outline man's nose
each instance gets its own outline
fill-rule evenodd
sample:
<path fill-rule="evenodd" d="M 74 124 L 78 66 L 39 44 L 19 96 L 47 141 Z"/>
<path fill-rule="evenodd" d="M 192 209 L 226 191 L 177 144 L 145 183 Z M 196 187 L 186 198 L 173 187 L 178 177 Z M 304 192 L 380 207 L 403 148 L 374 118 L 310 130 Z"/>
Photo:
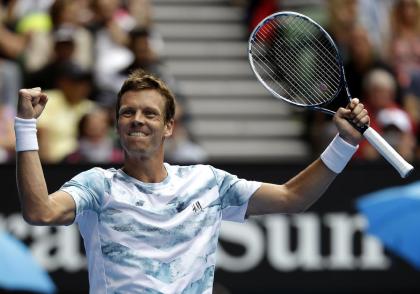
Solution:
<path fill-rule="evenodd" d="M 144 120 L 145 118 L 142 112 L 140 111 L 136 111 L 134 118 L 132 122 L 135 125 L 139 125 L 144 123 Z"/>

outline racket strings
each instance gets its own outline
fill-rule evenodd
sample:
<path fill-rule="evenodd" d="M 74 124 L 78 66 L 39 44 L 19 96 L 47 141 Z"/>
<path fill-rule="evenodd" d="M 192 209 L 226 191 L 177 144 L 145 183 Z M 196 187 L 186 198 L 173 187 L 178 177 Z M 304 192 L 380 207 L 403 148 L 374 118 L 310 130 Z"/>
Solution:
<path fill-rule="evenodd" d="M 285 63 L 286 66 L 282 68 L 279 69 L 290 77 L 285 76 L 291 80 L 295 80 L 300 78 L 300 77 L 297 73 L 292 70 L 290 70 L 296 66 L 292 62 L 294 55 L 290 54 L 288 48 L 284 48 L 287 50 L 279 50 L 281 49 L 275 46 L 271 48 L 268 48 L 268 47 L 264 45 L 264 46 L 269 49 L 266 51 L 271 51 L 272 48 L 275 54 L 271 54 L 276 58 L 277 64 Z M 308 96 L 313 97 L 309 93 L 305 91 L 305 88 L 301 89 L 298 87 L 297 88 L 294 83 L 289 85 L 294 89 L 298 90 L 301 94 L 306 94 L 303 96 Z M 265 28 L 262 28 L 262 32 L 266 32 Z M 301 91 L 299 90 L 303 90 L 303 92 Z M 276 40 L 271 40 L 274 41 Z M 311 85 L 306 85 L 309 86 Z"/>
<path fill-rule="evenodd" d="M 312 57 L 317 58 L 320 52 L 324 53 L 324 57 L 328 59 L 329 63 L 324 63 L 318 64 L 322 67 L 327 70 L 337 70 L 339 69 L 330 65 L 332 64 L 336 65 L 336 56 L 333 54 L 331 54 L 331 50 L 335 50 L 331 46 L 330 42 L 324 38 L 321 38 L 328 43 L 330 48 L 326 48 L 320 39 L 323 35 L 318 34 L 314 34 L 313 30 L 310 30 L 310 28 L 314 29 L 315 27 L 315 32 L 320 33 L 319 29 L 307 21 L 303 19 L 298 18 L 294 17 L 289 17 L 291 23 L 287 26 L 282 24 L 279 19 L 272 19 L 278 25 L 274 28 L 279 28 L 283 27 L 285 32 L 289 31 L 295 35 L 286 41 L 292 41 L 297 47 L 301 47 L 306 44 L 306 49 L 311 49 L 315 48 L 317 50 L 314 52 L 309 50 L 308 52 L 312 53 Z M 332 78 L 339 82 L 339 79 L 335 75 L 331 75 Z M 295 40 L 301 41 L 303 43 L 297 43 Z M 274 26 L 271 22 L 267 24 Z M 309 34 L 310 38 L 307 38 Z"/>
<path fill-rule="evenodd" d="M 272 79 L 272 83 L 276 86 L 280 86 L 280 88 L 290 96 L 292 96 L 304 103 L 306 101 L 300 97 L 303 96 L 307 96 L 311 97 L 310 93 L 307 93 L 305 88 L 295 86 L 292 82 L 288 86 L 290 87 L 284 87 L 282 83 L 278 83 L 278 81 L 282 81 L 283 77 L 276 73 L 276 71 L 268 64 L 275 63 L 275 61 L 268 59 L 267 55 L 263 53 L 264 49 L 259 44 L 255 44 L 263 51 L 261 51 L 256 48 L 256 50 L 268 63 L 264 62 L 262 58 L 258 55 L 255 56 L 263 63 L 257 63 L 258 66 Z M 298 78 L 300 77 L 295 75 L 293 71 L 287 70 L 288 67 L 294 66 L 285 60 L 284 60 L 286 67 L 281 70 L 289 77 L 286 76 L 287 79 Z M 266 70 L 263 68 L 267 68 L 267 69 L 274 74 L 272 75 Z M 282 62 L 277 57 L 276 60 Z"/>
<path fill-rule="evenodd" d="M 257 63 L 257 66 L 262 68 L 263 71 L 272 79 L 276 86 L 277 84 L 275 81 L 280 78 L 274 71 L 271 67 L 267 66 L 263 61 L 258 55 L 255 55 L 255 57 L 259 59 L 263 63 Z M 288 88 L 282 87 L 281 87 L 283 91 L 287 93 L 289 97 L 295 96 L 286 89 Z M 267 67 L 269 71 L 270 71 L 273 73 L 276 78 L 273 77 L 268 71 L 264 70 L 263 66 Z M 302 103 L 304 101 L 300 99 Z M 298 98 L 299 98 L 299 96 L 295 97 Z M 270 89 L 272 88 L 271 86 Z M 274 91 L 277 92 L 279 91 Z"/>
<path fill-rule="evenodd" d="M 251 55 L 259 73 L 267 76 L 271 80 L 270 85 L 276 93 L 281 93 L 287 100 L 308 105 L 313 105 L 327 102 L 334 97 L 340 88 L 341 80 L 336 77 L 341 75 L 335 49 L 327 38 L 320 34 L 320 29 L 303 19 L 289 16 L 269 21 L 262 26 L 256 34 L 251 46 Z"/>
<path fill-rule="evenodd" d="M 264 54 L 268 51 L 257 43 L 255 44 L 259 47 L 254 49 L 259 53 L 259 55 L 255 55 L 261 62 L 262 63 L 257 63 L 258 66 L 262 68 L 265 73 L 272 79 L 275 85 L 277 85 L 276 80 L 280 80 L 282 79 L 270 65 L 275 63 L 274 61 L 269 59 L 269 56 L 271 59 L 274 55 L 270 55 Z M 282 89 L 288 94 L 291 95 L 286 87 Z M 266 68 L 270 71 L 271 71 L 273 75 L 272 75 L 267 71 L 263 69 Z M 292 87 L 291 91 L 294 90 L 293 84 Z M 264 58 L 267 62 L 262 61 L 264 60 L 261 59 Z M 257 49 L 260 48 L 261 50 Z M 298 90 L 300 89 L 295 89 Z"/>
<path fill-rule="evenodd" d="M 271 77 L 275 86 L 279 86 L 290 96 L 294 97 L 300 100 L 300 102 L 305 103 L 305 100 L 300 96 L 307 97 L 314 97 L 310 92 L 306 92 L 306 88 L 301 87 L 297 87 L 294 83 L 289 83 L 288 87 L 284 87 L 282 83 L 278 83 L 278 81 L 281 81 L 284 77 L 277 74 L 272 67 L 276 64 L 282 64 L 287 65 L 282 68 L 275 69 L 281 71 L 290 77 L 285 76 L 287 80 L 296 80 L 300 78 L 300 76 L 295 74 L 294 72 L 288 69 L 296 66 L 287 60 L 293 60 L 293 56 L 286 53 L 282 53 L 283 49 L 282 51 L 275 50 L 277 54 L 267 54 L 272 59 L 270 60 L 267 56 L 266 52 L 271 50 L 271 48 L 264 45 L 264 49 L 259 43 L 255 43 L 260 49 L 255 48 L 258 53 L 265 58 L 268 63 L 264 62 L 257 54 L 256 56 L 262 63 L 257 64 Z M 267 68 L 274 74 L 275 78 L 266 71 L 263 68 Z M 288 57 L 281 60 L 275 56 L 279 55 L 282 57 Z M 260 31 L 266 33 L 264 28 Z M 292 91 L 294 93 L 290 93 L 288 90 Z M 261 34 L 265 37 L 267 35 Z M 317 102 L 323 102 L 318 100 Z M 272 60 L 273 58 L 277 60 Z"/>
<path fill-rule="evenodd" d="M 293 30 L 293 32 L 297 32 L 297 37 L 304 41 L 308 39 L 304 33 L 303 29 L 310 35 L 311 39 L 316 41 L 310 43 L 306 42 L 306 45 L 314 45 L 319 52 L 330 53 L 325 55 L 330 63 L 325 65 L 336 64 L 336 56 L 333 54 L 331 54 L 331 50 L 335 50 L 332 47 L 330 42 L 324 38 L 322 38 L 326 43 L 330 45 L 328 49 L 325 45 L 320 39 L 321 35 L 317 35 L 311 30 L 307 27 L 315 28 L 312 24 L 307 21 L 300 19 L 300 21 L 296 21 L 296 17 L 292 17 L 292 22 L 294 19 L 297 24 Z M 278 18 L 273 20 L 280 26 L 282 26 Z M 329 69 L 333 69 L 335 68 L 329 65 Z M 314 31 L 319 32 L 318 27 Z M 287 27 L 283 26 L 284 27 L 287 29 Z M 303 30 L 299 30 L 302 28 Z M 324 65 L 326 64 L 321 64 Z"/>
<path fill-rule="evenodd" d="M 320 41 L 319 37 L 315 36 L 308 28 L 308 22 L 301 20 L 299 24 L 290 30 L 297 33 L 294 39 L 289 39 L 299 46 L 303 45 L 310 46 L 315 45 L 317 52 L 331 52 L 331 47 L 327 49 L 321 41 Z M 319 65 L 325 69 L 323 70 L 337 70 L 330 64 L 336 64 L 335 56 L 331 54 L 325 55 L 330 63 L 320 63 Z M 311 36 L 311 40 L 315 40 L 319 42 L 309 43 L 306 41 L 307 37 L 306 36 L 301 28 L 305 29 L 307 33 Z M 296 40 L 296 36 L 300 40 L 304 42 L 305 44 L 296 43 L 294 40 Z M 334 80 L 339 84 L 339 79 L 334 75 L 330 77 Z M 278 25 L 280 27 L 284 26 L 280 23 L 278 19 L 273 19 Z M 311 55 L 316 58 L 318 56 Z M 307 52 L 312 53 L 311 50 Z M 319 43 L 320 47 L 316 44 Z"/>
<path fill-rule="evenodd" d="M 264 53 L 257 49 L 257 51 L 265 58 L 268 63 L 265 63 L 260 57 L 259 59 L 263 64 L 264 66 L 259 65 L 266 74 L 268 72 L 263 68 L 267 68 L 273 73 L 276 78 L 269 74 L 272 79 L 275 86 L 280 86 L 280 88 L 296 100 L 297 99 L 305 104 L 308 104 L 307 100 L 309 99 L 311 104 L 317 103 L 321 103 L 324 101 L 316 98 L 318 97 L 307 91 L 306 88 L 311 87 L 311 85 L 307 84 L 306 80 L 301 78 L 302 75 L 294 71 L 288 70 L 288 68 L 294 68 L 296 64 L 291 64 L 286 60 L 293 60 L 293 56 L 287 53 L 281 53 L 286 50 L 274 50 L 278 52 L 275 52 L 283 59 L 276 58 L 277 62 L 285 66 L 280 69 L 286 76 L 281 77 L 275 73 L 272 68 L 274 61 L 268 59 Z M 303 87 L 297 84 L 297 81 L 303 81 L 307 85 Z M 269 51 L 265 45 L 266 50 L 261 46 L 258 43 L 257 46 L 264 51 Z M 287 81 L 287 85 L 284 85 L 284 83 L 278 83 L 283 80 Z M 291 96 L 288 89 L 294 92 Z"/>
<path fill-rule="evenodd" d="M 272 79 L 272 83 L 271 87 L 279 87 L 291 97 L 300 102 L 304 104 L 308 104 L 307 99 L 311 100 L 311 104 L 316 104 L 321 103 L 324 101 L 316 98 L 318 97 L 307 91 L 307 88 L 311 87 L 311 85 L 307 84 L 306 80 L 302 80 L 301 75 L 294 71 L 288 69 L 290 68 L 294 68 L 295 64 L 288 63 L 288 60 L 293 60 L 293 56 L 287 53 L 281 53 L 284 52 L 288 52 L 285 50 L 275 50 L 277 54 L 269 54 L 271 60 L 265 56 L 268 55 L 263 53 L 271 49 L 264 45 L 265 48 L 258 44 L 256 44 L 261 50 L 255 49 L 260 55 L 264 57 L 267 62 L 264 62 L 258 55 L 254 55 L 263 63 L 257 63 L 260 68 Z M 276 72 L 278 70 L 283 72 L 284 76 L 279 76 L 272 68 L 274 63 L 285 65 L 281 68 L 276 68 Z M 306 83 L 306 87 L 302 87 L 297 85 L 296 81 L 302 81 Z M 273 57 L 277 60 L 274 61 L 272 56 L 278 55 L 283 59 Z M 288 81 L 287 85 L 283 85 L 286 83 L 280 83 L 278 82 L 284 80 Z M 270 70 L 273 74 L 273 75 L 270 74 L 265 70 L 265 68 Z M 279 92 L 278 89 L 274 91 Z M 260 30 L 264 32 L 264 29 Z M 288 92 L 292 90 L 292 93 Z"/>
<path fill-rule="evenodd" d="M 313 45 L 306 41 L 308 35 L 303 35 L 302 28 L 302 23 L 305 24 L 305 22 L 300 22 L 294 27 L 290 30 L 292 34 L 298 31 L 297 36 L 301 42 L 298 43 L 294 41 L 297 38 L 290 38 L 285 41 L 291 41 L 292 44 L 298 48 L 314 48 L 307 45 Z M 309 72 L 310 74 L 315 73 L 318 79 L 321 79 L 321 72 L 318 71 L 322 69 L 320 67 L 316 67 L 310 68 L 303 63 L 302 64 L 299 69 L 305 69 L 307 73 Z M 290 52 L 291 47 L 284 43 L 283 44 L 277 40 L 273 40 L 275 51 L 277 48 L 277 53 L 281 53 L 285 49 Z M 321 48 L 314 43 L 318 53 L 322 50 L 327 49 L 320 43 L 323 48 Z M 311 53 L 312 57 L 316 59 L 318 57 L 310 50 L 306 52 Z M 331 67 L 327 68 L 324 67 L 324 70 L 330 71 L 335 69 Z M 271 25 L 271 29 L 276 29 L 279 27 L 273 27 L 272 21 L 267 25 Z M 308 29 L 307 31 L 311 36 L 312 38 L 316 38 Z M 339 80 L 335 79 L 337 87 L 339 84 Z M 306 62 L 311 62 L 305 56 L 304 54 L 302 55 L 306 58 Z M 295 57 L 288 54 L 288 58 Z M 309 82 L 314 83 L 314 79 Z M 334 80 L 330 79 L 330 83 Z M 323 68 L 323 63 L 320 64 Z M 318 38 L 314 39 L 318 41 Z M 330 57 L 329 61 L 332 61 Z M 263 27 L 263 32 L 265 29 Z M 329 93 L 330 95 L 334 93 Z M 319 90 L 318 93 L 323 94 L 319 92 Z"/>
<path fill-rule="evenodd" d="M 307 79 L 301 79 L 302 75 L 310 76 L 314 74 L 318 80 L 322 79 L 321 74 L 322 73 L 318 71 L 318 67 L 313 68 L 309 68 L 306 64 L 312 62 L 305 57 L 304 53 L 302 56 L 305 58 L 304 63 L 301 63 L 299 69 L 304 71 L 303 75 L 298 72 L 294 73 L 294 71 L 290 70 L 287 72 L 293 74 L 293 80 L 288 79 L 291 81 L 303 81 L 309 89 L 314 84 L 315 80 L 311 80 L 307 81 Z M 284 45 L 279 41 L 272 39 L 274 44 L 273 48 L 276 54 L 285 59 L 285 60 L 277 59 L 278 63 L 285 62 L 287 66 L 282 70 L 286 71 L 289 67 L 291 69 L 296 68 L 296 64 L 292 64 L 284 61 L 290 60 L 294 60 L 295 57 L 290 50 L 290 46 Z M 318 104 L 323 102 L 324 100 L 317 99 L 317 95 L 314 95 L 310 92 L 305 91 L 305 95 L 307 99 L 311 100 L 312 104 L 316 103 Z M 304 47 L 301 45 L 308 45 L 293 42 L 296 47 L 300 48 Z M 323 93 L 317 89 L 316 89 L 320 95 L 327 94 L 332 95 L 334 92 L 327 93 Z M 265 28 L 262 28 L 261 31 L 266 32 Z M 276 27 L 270 27 L 273 29 Z M 287 52 L 284 55 L 283 52 Z M 330 68 L 325 70 L 331 70 Z M 313 58 L 315 56 L 312 54 Z"/>
<path fill-rule="evenodd" d="M 309 68 L 305 66 L 301 66 L 298 72 L 301 76 L 306 77 L 306 80 L 309 80 L 313 85 L 314 81 L 310 79 L 321 80 L 321 71 L 327 70 L 331 70 L 331 68 L 326 68 L 318 67 L 314 69 Z M 274 42 L 274 48 L 279 54 L 282 50 L 286 52 L 286 57 L 284 55 L 280 54 L 282 57 L 290 59 L 291 55 L 293 55 L 290 49 L 291 47 L 287 47 L 283 44 L 278 45 L 278 42 Z M 301 56 L 302 56 L 301 60 L 304 64 L 312 62 L 307 58 L 314 59 L 315 55 L 309 51 L 306 50 L 306 52 L 301 52 Z M 297 47 L 301 47 L 308 44 L 307 42 L 299 43 L 294 42 L 292 38 L 291 45 Z M 316 89 L 319 95 L 327 94 L 329 95 L 333 94 L 331 91 L 326 93 L 322 93 L 317 87 Z M 309 86 L 307 81 L 301 79 L 301 81 L 304 81 L 304 86 Z M 329 83 L 334 83 L 331 79 Z M 292 78 L 296 79 L 296 75 Z M 338 85 L 337 80 L 335 80 L 337 85 Z M 309 57 L 305 56 L 309 54 Z M 291 65 L 288 63 L 289 67 Z M 318 50 L 320 50 L 318 46 Z"/>

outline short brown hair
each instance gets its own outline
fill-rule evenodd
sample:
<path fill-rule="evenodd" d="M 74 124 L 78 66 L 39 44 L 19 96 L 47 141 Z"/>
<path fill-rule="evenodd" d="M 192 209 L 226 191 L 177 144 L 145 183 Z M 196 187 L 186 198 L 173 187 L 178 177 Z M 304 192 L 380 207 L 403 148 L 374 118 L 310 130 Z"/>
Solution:
<path fill-rule="evenodd" d="M 138 70 L 133 71 L 124 82 L 119 92 L 116 107 L 116 119 L 118 122 L 119 114 L 119 110 L 121 102 L 121 98 L 126 92 L 131 91 L 139 91 L 149 89 L 153 89 L 159 92 L 165 99 L 165 115 L 164 117 L 165 123 L 174 118 L 175 112 L 175 98 L 173 94 L 166 84 L 159 78 L 155 76 L 140 69 L 136 69 Z"/>

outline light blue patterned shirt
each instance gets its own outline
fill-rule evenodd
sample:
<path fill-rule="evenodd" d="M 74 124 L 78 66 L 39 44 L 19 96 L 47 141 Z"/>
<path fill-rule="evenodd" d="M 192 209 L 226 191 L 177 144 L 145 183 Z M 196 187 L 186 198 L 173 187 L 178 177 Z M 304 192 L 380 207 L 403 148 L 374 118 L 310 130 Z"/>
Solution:
<path fill-rule="evenodd" d="M 168 176 L 161 183 L 144 183 L 125 174 L 122 170 L 94 168 L 81 173 L 63 185 L 61 189 L 72 196 L 76 204 L 76 219 L 83 237 L 88 260 L 90 289 L 91 293 L 212 293 L 213 281 L 219 232 L 222 219 L 240 222 L 244 220 L 249 198 L 260 187 L 261 183 L 239 179 L 235 176 L 207 165 L 181 166 L 172 166 L 165 163 Z"/>

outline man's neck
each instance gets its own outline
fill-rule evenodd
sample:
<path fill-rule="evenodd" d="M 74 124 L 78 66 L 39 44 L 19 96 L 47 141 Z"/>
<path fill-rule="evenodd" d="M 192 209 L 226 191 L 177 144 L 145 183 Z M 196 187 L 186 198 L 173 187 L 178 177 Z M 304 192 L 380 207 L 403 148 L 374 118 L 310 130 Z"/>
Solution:
<path fill-rule="evenodd" d="M 167 176 L 167 172 L 165 167 L 163 163 L 163 158 L 154 158 L 134 157 L 126 155 L 124 162 L 123 171 L 128 175 L 140 181 L 147 183 L 158 183 L 163 181 Z"/>

